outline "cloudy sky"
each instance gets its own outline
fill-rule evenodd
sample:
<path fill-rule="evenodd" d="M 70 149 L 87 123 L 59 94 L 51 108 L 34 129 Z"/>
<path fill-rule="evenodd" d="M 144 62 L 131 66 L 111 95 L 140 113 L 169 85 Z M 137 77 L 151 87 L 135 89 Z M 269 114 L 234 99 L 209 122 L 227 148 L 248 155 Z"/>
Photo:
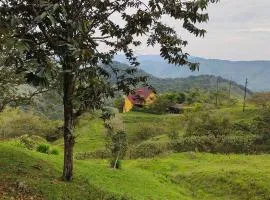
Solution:
<path fill-rule="evenodd" d="M 182 29 L 177 23 L 173 23 L 168 18 L 167 23 L 173 26 L 183 38 L 189 40 L 189 45 L 186 49 L 192 56 L 196 56 L 208 58 L 214 58 L 234 60 L 270 60 L 270 0 L 221 0 L 220 3 L 211 5 L 208 10 L 210 17 L 210 21 L 202 26 L 200 26 L 208 30 L 205 38 L 195 38 Z M 158 48 L 145 48 L 141 47 L 136 50 L 137 54 L 159 54 Z"/>

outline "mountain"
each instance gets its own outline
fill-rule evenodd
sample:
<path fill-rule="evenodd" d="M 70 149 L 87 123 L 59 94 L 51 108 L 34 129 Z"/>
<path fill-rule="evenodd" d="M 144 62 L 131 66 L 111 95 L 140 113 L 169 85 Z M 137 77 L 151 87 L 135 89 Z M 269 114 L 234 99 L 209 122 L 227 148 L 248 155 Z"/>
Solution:
<path fill-rule="evenodd" d="M 207 59 L 195 57 L 190 57 L 190 61 L 200 63 L 199 71 L 191 72 L 188 67 L 182 66 L 175 66 L 167 63 L 158 55 L 143 55 L 138 57 L 141 64 L 140 68 L 146 72 L 154 76 L 161 78 L 182 78 L 192 76 L 205 75 L 209 75 L 220 76 L 227 79 L 232 80 L 239 84 L 244 84 L 247 77 L 248 79 L 248 88 L 254 91 L 266 91 L 270 90 L 270 82 L 269 78 L 270 70 L 270 61 L 233 61 L 214 59 Z M 124 57 L 120 55 L 115 58 L 118 61 L 125 63 L 127 63 Z"/>
<path fill-rule="evenodd" d="M 234 96 L 238 97 L 242 97 L 244 93 L 244 86 L 237 83 L 221 77 L 220 76 L 208 75 L 204 75 L 192 76 L 181 78 L 159 78 L 145 72 L 145 71 L 141 69 L 137 71 L 137 76 L 148 76 L 148 83 L 156 89 L 158 93 L 169 92 L 182 92 L 197 88 L 206 91 L 216 92 L 217 81 L 218 79 L 219 89 L 220 91 L 224 91 L 229 92 L 229 88 L 231 84 L 231 94 Z M 124 69 L 129 68 L 128 64 L 124 64 L 119 62 L 114 62 L 113 65 L 114 67 Z M 252 94 L 252 91 L 248 89 L 247 91 L 248 95 Z"/>

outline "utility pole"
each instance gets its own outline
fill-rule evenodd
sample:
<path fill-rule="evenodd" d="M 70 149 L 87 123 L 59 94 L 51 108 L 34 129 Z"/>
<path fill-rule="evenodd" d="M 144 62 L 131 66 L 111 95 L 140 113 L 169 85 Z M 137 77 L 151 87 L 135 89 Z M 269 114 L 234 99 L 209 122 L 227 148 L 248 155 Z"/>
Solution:
<path fill-rule="evenodd" d="M 231 100 L 231 93 L 232 83 L 232 79 L 231 77 L 229 84 L 229 100 Z"/>
<path fill-rule="evenodd" d="M 245 112 L 246 105 L 246 101 L 247 91 L 248 79 L 246 78 L 245 86 L 244 97 L 243 108 L 243 112 Z"/>
<path fill-rule="evenodd" d="M 218 102 L 219 90 L 219 77 L 217 77 L 216 90 L 216 106 L 218 106 Z"/>

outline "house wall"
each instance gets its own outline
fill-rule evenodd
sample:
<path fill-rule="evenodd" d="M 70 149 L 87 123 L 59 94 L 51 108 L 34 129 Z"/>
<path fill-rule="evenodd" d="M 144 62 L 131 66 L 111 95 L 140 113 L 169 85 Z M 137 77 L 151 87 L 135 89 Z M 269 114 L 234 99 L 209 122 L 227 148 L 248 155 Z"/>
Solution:
<path fill-rule="evenodd" d="M 156 99 L 156 94 L 153 92 L 152 92 L 145 101 L 145 105 L 149 105 L 153 103 L 154 103 L 154 102 Z"/>
<path fill-rule="evenodd" d="M 125 100 L 123 108 L 123 113 L 128 112 L 133 108 L 133 105 L 130 100 L 126 97 L 125 96 Z"/>

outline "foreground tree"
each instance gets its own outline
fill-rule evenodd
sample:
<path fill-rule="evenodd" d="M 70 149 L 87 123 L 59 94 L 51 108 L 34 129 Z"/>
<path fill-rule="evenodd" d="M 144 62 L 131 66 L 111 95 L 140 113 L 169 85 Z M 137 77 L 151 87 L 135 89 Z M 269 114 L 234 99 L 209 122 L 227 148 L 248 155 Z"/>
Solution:
<path fill-rule="evenodd" d="M 42 93 L 49 90 L 42 87 L 38 87 L 34 88 L 27 84 L 27 78 L 28 72 L 25 70 L 21 71 L 20 66 L 25 62 L 24 58 L 21 53 L 27 50 L 27 46 L 19 41 L 15 40 L 11 37 L 12 33 L 9 27 L 1 27 L 0 32 L 0 92 L 0 113 L 4 110 L 6 106 L 19 106 L 23 104 L 29 104 L 33 99 L 33 98 Z M 42 85 L 42 81 L 38 82 Z"/>
<path fill-rule="evenodd" d="M 162 18 L 166 15 L 178 21 L 183 27 L 196 36 L 204 36 L 206 31 L 196 27 L 196 23 L 208 22 L 208 14 L 204 12 L 210 2 L 214 3 L 218 0 L 143 0 L 93 0 L 89 1 L 79 0 L 1 0 L 0 15 L 1 29 L 9 27 L 12 31 L 12 38 L 26 45 L 28 49 L 23 52 L 28 64 L 22 66 L 23 70 L 30 71 L 27 76 L 34 80 L 36 76 L 42 77 L 51 72 L 51 63 L 57 63 L 57 70 L 63 76 L 51 76 L 52 78 L 62 79 L 64 114 L 64 159 L 63 178 L 71 181 L 73 173 L 73 148 L 75 140 L 73 132 L 74 118 L 78 116 L 86 109 L 101 106 L 103 97 L 110 96 L 116 91 L 129 92 L 129 85 L 135 85 L 141 78 L 133 76 L 135 69 L 127 69 L 123 72 L 109 66 L 113 58 L 118 52 L 124 53 L 132 66 L 137 67 L 138 63 L 132 49 L 142 44 L 139 40 L 139 36 L 147 37 L 147 46 L 160 45 L 160 55 L 170 63 L 177 65 L 187 65 L 192 71 L 197 68 L 199 64 L 188 62 L 188 54 L 181 49 L 187 45 L 187 41 L 181 39 L 173 28 L 163 23 Z M 110 78 L 111 74 L 116 77 L 116 83 L 111 85 Z"/>

